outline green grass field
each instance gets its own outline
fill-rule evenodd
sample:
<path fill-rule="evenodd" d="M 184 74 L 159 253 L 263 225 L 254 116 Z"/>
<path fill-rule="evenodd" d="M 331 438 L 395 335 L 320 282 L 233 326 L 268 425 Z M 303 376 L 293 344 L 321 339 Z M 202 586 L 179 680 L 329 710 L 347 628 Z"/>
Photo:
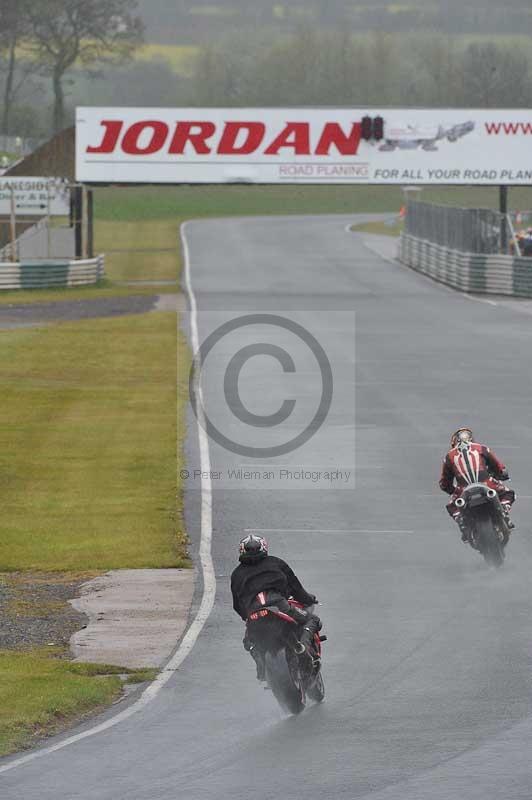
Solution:
<path fill-rule="evenodd" d="M 199 52 L 199 47 L 191 45 L 165 45 L 161 44 L 147 43 L 140 47 L 135 54 L 135 60 L 139 61 L 160 60 L 166 61 L 176 74 L 189 75 L 193 72 L 195 60 Z"/>
<path fill-rule="evenodd" d="M 399 209 L 402 201 L 401 188 L 345 186 L 265 185 L 232 184 L 234 185 L 102 188 L 96 191 L 96 219 L 119 221 L 204 218 L 211 217 L 288 214 L 356 213 Z"/>
<path fill-rule="evenodd" d="M 188 566 L 179 471 L 182 466 L 189 356 L 185 339 L 176 328 L 176 314 L 157 312 L 141 315 L 58 324 L 26 329 L 0 330 L 0 382 L 3 400 L 0 427 L 0 485 L 4 499 L 0 528 L 0 572 L 31 575 L 59 571 L 64 575 L 89 576 L 113 568 Z M 113 701 L 120 694 L 122 682 L 117 676 L 96 677 L 102 669 L 55 659 L 39 650 L 22 654 L 0 651 L 0 755 L 32 744 L 44 733 L 52 733 Z M 158 220 L 99 221 L 98 244 L 109 251 L 108 266 L 114 280 L 155 279 L 176 280 L 179 261 L 177 221 L 168 217 Z M 0 296 L 4 303 L 42 301 L 176 290 L 176 286 L 139 289 L 118 286 L 108 279 L 103 287 L 6 293 Z M 137 680 L 153 679 L 153 673 L 137 673 Z M 5 608 L 7 614 L 23 613 L 18 606 Z M 42 608 L 44 616 L 54 609 Z"/>
<path fill-rule="evenodd" d="M 175 500 L 180 491 L 176 469 L 177 416 L 181 415 L 186 395 L 187 350 L 182 336 L 176 336 L 176 314 L 156 313 L 112 319 L 103 319 L 0 332 L 0 377 L 3 401 L 0 428 L 0 485 L 4 499 L 0 527 L 0 571 L 26 570 L 77 571 L 143 567 L 177 567 L 187 564 L 184 525 Z M 179 385 L 176 365 L 180 365 Z"/>
<path fill-rule="evenodd" d="M 0 757 L 18 749 L 29 747 L 41 738 L 63 728 L 70 722 L 87 713 L 103 707 L 119 697 L 123 683 L 118 673 L 129 673 L 128 682 L 139 682 L 153 678 L 154 670 L 130 670 L 104 665 L 76 663 L 56 659 L 42 652 L 24 653 L 0 651 Z"/>
<path fill-rule="evenodd" d="M 148 220 L 127 220 L 121 221 L 102 219 L 97 221 L 95 244 L 97 251 L 106 253 L 106 274 L 109 281 L 114 282 L 142 280 L 171 280 L 177 283 L 180 259 L 179 240 L 179 223 L 175 218 Z M 170 291 L 177 291 L 175 285 Z"/>
<path fill-rule="evenodd" d="M 355 232 L 363 232 L 381 235 L 385 235 L 394 237 L 398 237 L 401 233 L 403 229 L 403 222 L 395 218 L 391 218 L 386 221 L 373 221 L 360 224 L 356 224 L 351 227 L 351 230 Z"/>
<path fill-rule="evenodd" d="M 236 185 L 102 188 L 96 190 L 96 207 L 97 227 L 100 220 L 118 222 L 171 220 L 176 221 L 194 218 L 282 214 L 364 213 L 398 211 L 405 201 L 401 186 L 358 186 L 244 185 Z M 418 199 L 461 206 L 498 208 L 498 187 L 462 187 L 432 186 L 423 188 Z M 515 187 L 510 190 L 510 207 L 515 208 L 532 208 L 532 187 Z"/>

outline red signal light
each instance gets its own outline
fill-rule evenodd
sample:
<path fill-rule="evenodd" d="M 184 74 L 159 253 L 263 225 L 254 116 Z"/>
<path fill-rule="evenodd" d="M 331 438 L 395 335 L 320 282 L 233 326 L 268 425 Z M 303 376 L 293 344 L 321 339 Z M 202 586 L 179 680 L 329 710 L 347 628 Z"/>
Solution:
<path fill-rule="evenodd" d="M 368 116 L 364 116 L 361 121 L 361 138 L 366 141 L 370 141 L 372 137 L 373 133 L 373 122 L 372 118 Z"/>
<path fill-rule="evenodd" d="M 373 136 L 376 141 L 381 141 L 384 137 L 384 120 L 381 116 L 377 116 L 373 121 Z"/>

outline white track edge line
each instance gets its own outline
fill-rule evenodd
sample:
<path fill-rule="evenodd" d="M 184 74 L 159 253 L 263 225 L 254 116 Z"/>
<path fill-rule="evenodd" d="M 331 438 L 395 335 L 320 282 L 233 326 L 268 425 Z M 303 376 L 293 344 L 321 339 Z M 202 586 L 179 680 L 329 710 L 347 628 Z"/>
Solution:
<path fill-rule="evenodd" d="M 200 560 L 203 578 L 203 593 L 200 607 L 176 652 L 156 678 L 143 692 L 139 699 L 126 709 L 94 727 L 65 739 L 55 744 L 11 761 L 0 767 L 0 774 L 55 752 L 77 742 L 108 730 L 136 714 L 149 704 L 158 694 L 192 650 L 213 608 L 216 590 L 216 581 L 211 549 L 212 541 L 212 484 L 210 478 L 210 456 L 208 438 L 204 425 L 202 395 L 201 388 L 198 384 L 198 424 L 197 424 L 202 475 L 207 475 L 201 479 L 201 525 Z M 189 303 L 192 347 L 194 354 L 199 350 L 199 339 L 197 321 L 197 306 L 191 283 L 189 250 L 185 234 L 186 222 L 179 228 L 184 257 L 184 268 L 185 288 Z"/>

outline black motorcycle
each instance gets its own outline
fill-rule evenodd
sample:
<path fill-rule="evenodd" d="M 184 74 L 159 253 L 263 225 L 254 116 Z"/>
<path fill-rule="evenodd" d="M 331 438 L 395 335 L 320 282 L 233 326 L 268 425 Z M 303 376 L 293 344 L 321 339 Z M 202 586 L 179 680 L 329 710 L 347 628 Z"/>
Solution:
<path fill-rule="evenodd" d="M 460 497 L 455 500 L 455 504 L 460 510 L 467 529 L 470 545 L 482 554 L 486 563 L 491 566 L 498 567 L 502 566 L 505 555 L 505 548 L 509 538 L 510 530 L 497 493 L 495 490 L 482 483 L 473 483 L 466 487 Z"/>
<path fill-rule="evenodd" d="M 265 670 L 267 683 L 282 708 L 289 713 L 298 714 L 305 708 L 307 697 L 316 702 L 322 702 L 325 696 L 325 689 L 321 669 L 321 643 L 328 638 L 323 635 L 315 634 L 313 644 L 309 651 L 298 641 L 298 632 L 299 626 L 295 619 L 272 604 L 253 612 L 248 619 L 248 629 L 255 646 L 259 647 L 265 655 Z M 304 608 L 297 601 L 290 599 L 289 604 L 296 608 Z"/>

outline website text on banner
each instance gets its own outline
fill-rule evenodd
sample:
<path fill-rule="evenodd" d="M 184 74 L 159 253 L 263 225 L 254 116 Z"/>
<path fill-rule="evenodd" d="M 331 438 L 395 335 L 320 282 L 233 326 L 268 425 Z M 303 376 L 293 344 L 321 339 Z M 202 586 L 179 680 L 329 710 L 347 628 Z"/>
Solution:
<path fill-rule="evenodd" d="M 88 108 L 77 108 L 77 181 L 99 183 L 203 183 L 248 182 L 252 183 L 467 184 L 528 184 L 532 182 L 532 110 L 406 109 L 340 109 L 296 108 L 292 109 L 228 108 Z"/>

